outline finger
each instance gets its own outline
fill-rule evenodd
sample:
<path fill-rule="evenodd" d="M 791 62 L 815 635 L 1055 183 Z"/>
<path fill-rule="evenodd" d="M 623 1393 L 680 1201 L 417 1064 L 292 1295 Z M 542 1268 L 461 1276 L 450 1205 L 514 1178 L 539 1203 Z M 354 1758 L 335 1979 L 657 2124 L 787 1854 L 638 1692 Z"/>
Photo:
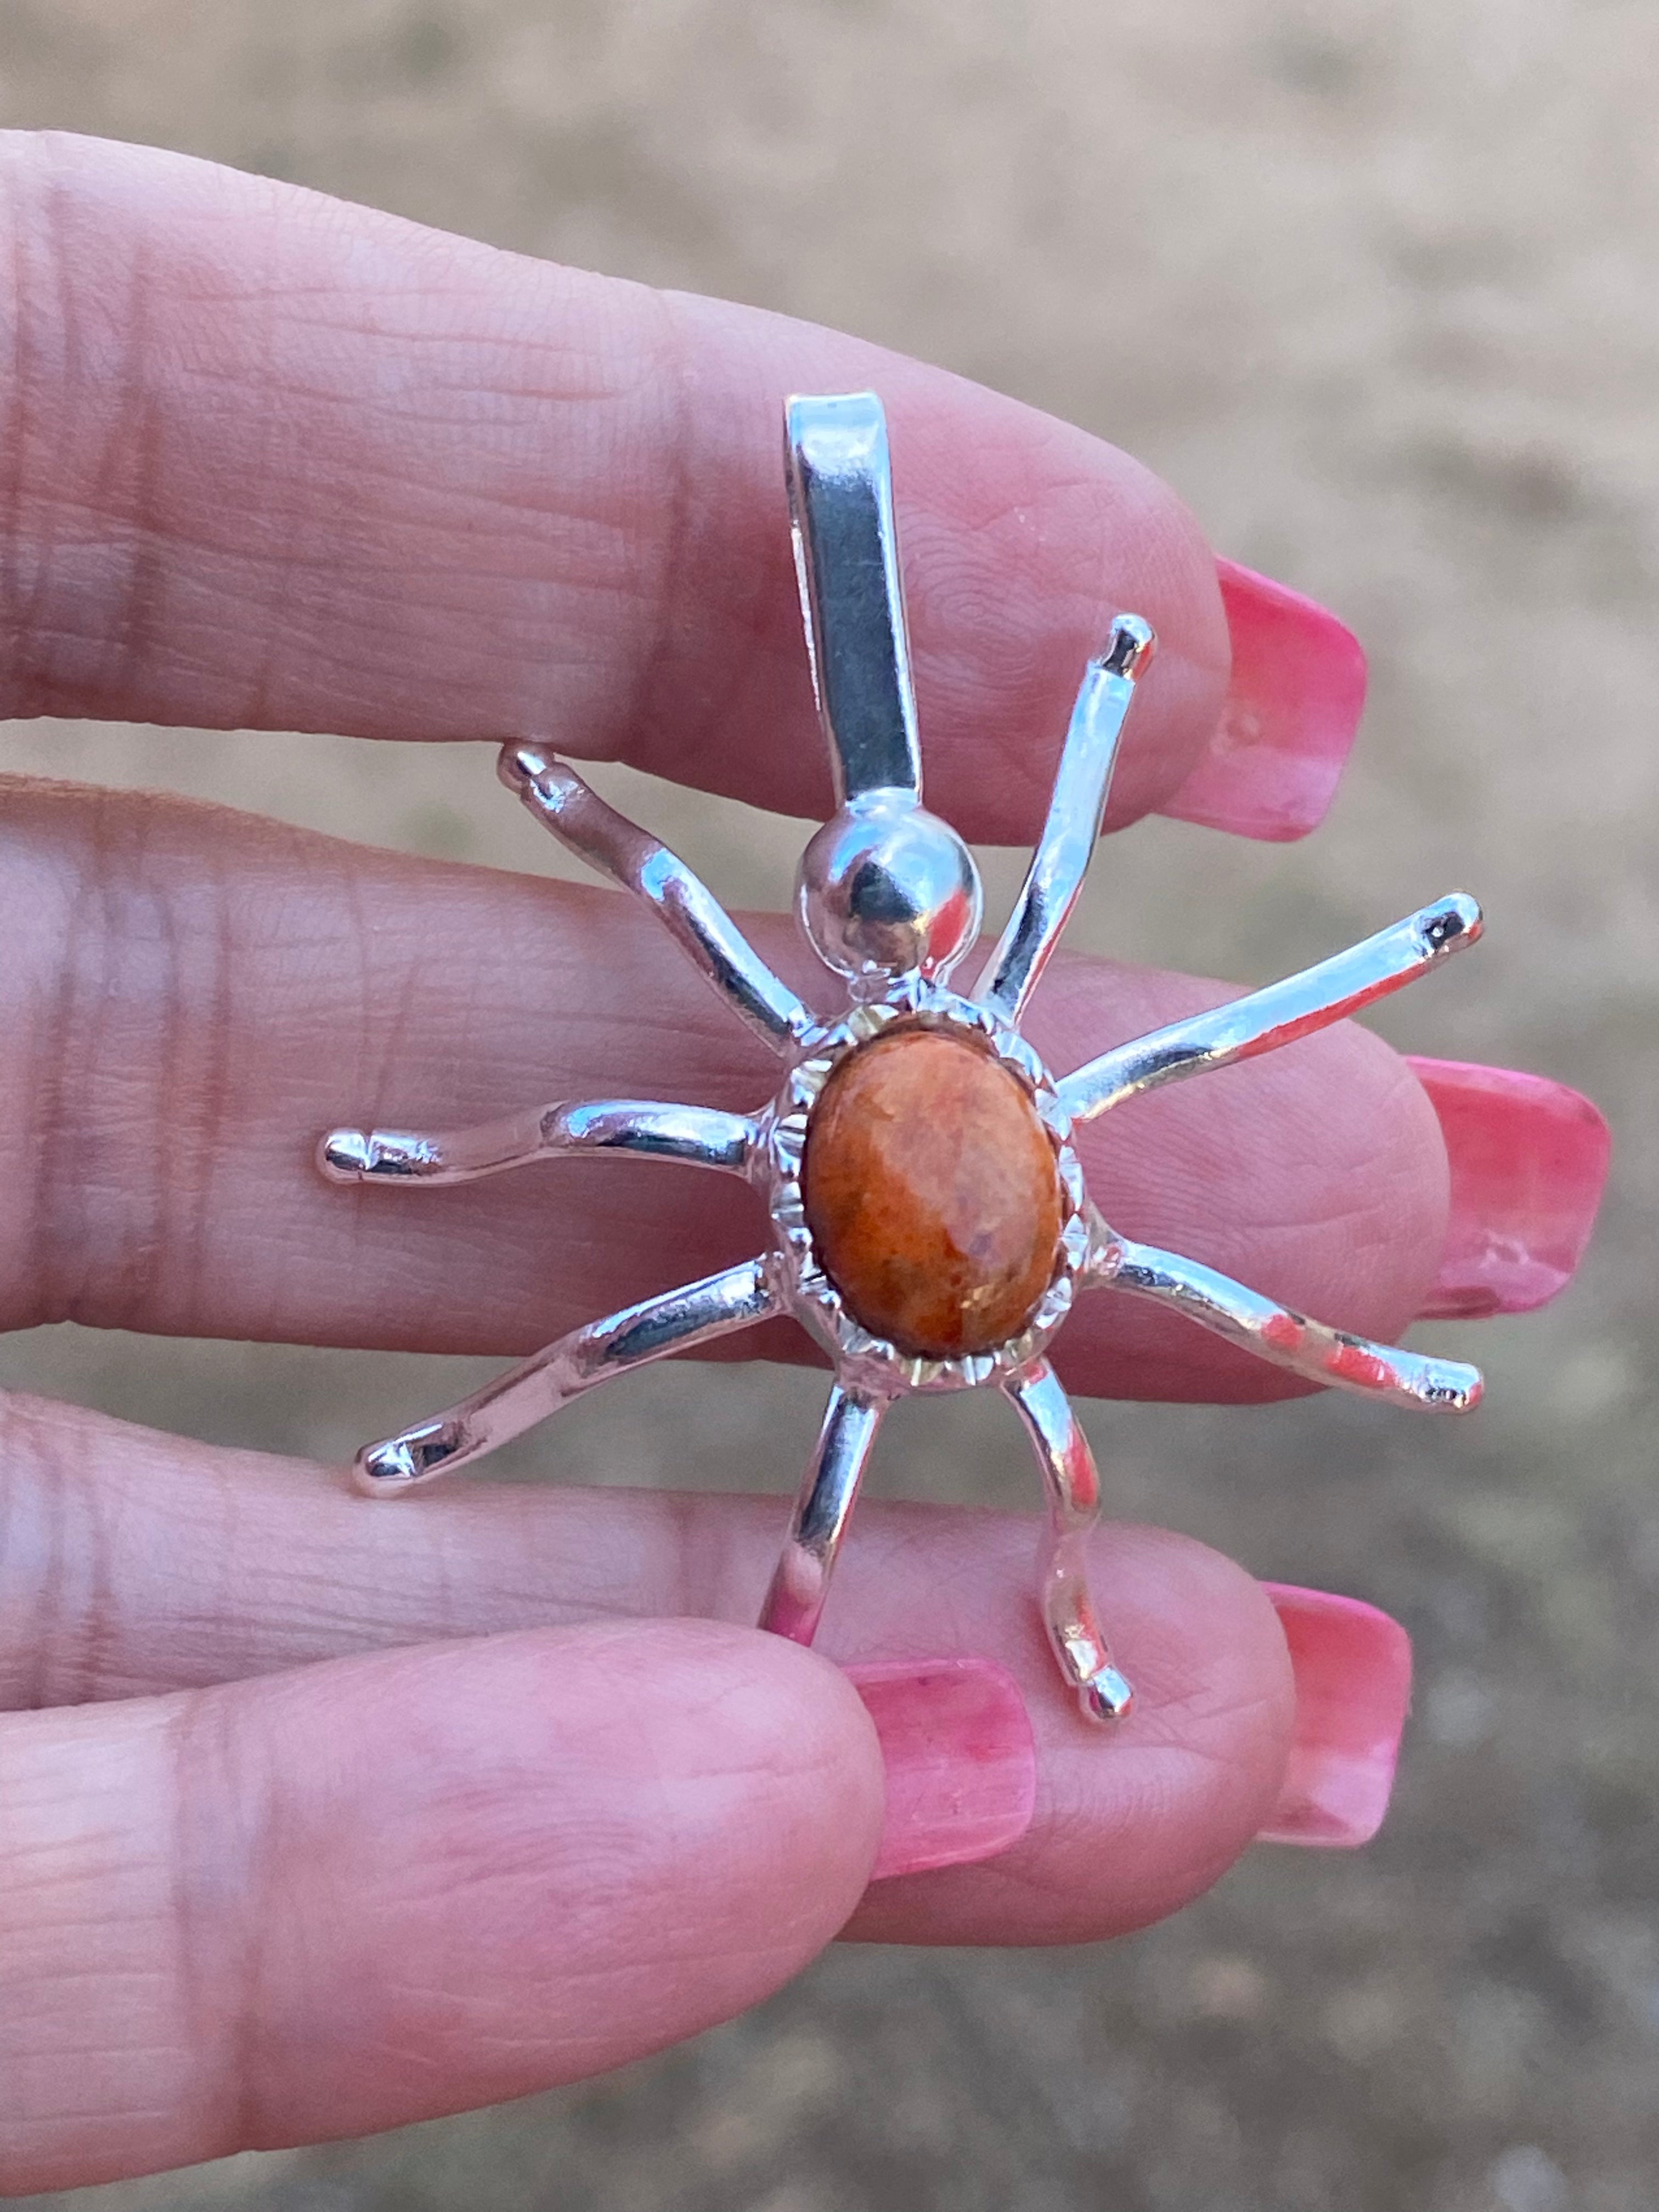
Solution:
<path fill-rule="evenodd" d="M 611 1624 L 389 1654 L 208 1692 L 9 1719 L 0 1728 L 0 2192 L 17 2195 L 184 2164 L 237 2150 L 367 2132 L 574 2080 L 680 2039 L 769 1994 L 836 1933 L 868 1876 L 882 1820 L 881 1764 L 874 1732 L 854 1689 L 831 1665 L 781 1640 L 709 1623 Z"/>
<path fill-rule="evenodd" d="M 778 449 L 785 393 L 876 386 L 891 416 L 901 526 L 932 802 L 971 838 L 1022 841 L 1036 833 L 1077 681 L 1113 613 L 1130 606 L 1155 623 L 1162 647 L 1119 768 L 1114 820 L 1172 799 L 1196 768 L 1187 811 L 1262 835 L 1299 834 L 1323 808 L 1329 775 L 1310 817 L 1307 750 L 1340 761 L 1357 720 L 1356 647 L 1340 624 L 1294 595 L 1230 572 L 1245 690 L 1228 713 L 1229 628 L 1211 555 L 1176 496 L 1125 454 L 1024 406 L 866 343 L 775 316 L 546 265 L 282 185 L 152 149 L 15 133 L 5 140 L 0 207 L 17 343 L 0 386 L 11 531 L 0 711 L 437 738 L 529 734 L 799 814 L 827 811 L 830 783 L 810 698 Z"/>
<path fill-rule="evenodd" d="M 392 1505 L 356 1498 L 337 1474 L 250 1453 L 218 1451 L 47 1402 L 12 1397 L 0 1433 L 0 1486 L 8 1518 L 0 1562 L 0 1693 L 9 1702 L 126 1697 L 193 1686 L 434 1638 L 681 1613 L 753 1621 L 777 1557 L 788 1513 L 785 1500 L 478 1484 Z M 1293 1698 L 1284 1640 L 1261 1587 L 1220 1555 L 1173 1534 L 1119 1526 L 1100 1533 L 1091 1565 L 1097 1601 L 1137 1703 L 1108 1733 L 1081 1720 L 1054 1666 L 1035 1598 L 1036 1524 L 1014 1516 L 871 1503 L 860 1509 L 825 1615 L 819 1647 L 843 1663 L 988 1657 L 1010 1670 L 1023 1693 L 1037 1743 L 1036 1817 L 1017 1846 L 988 1864 L 902 1878 L 864 1908 L 895 1940 L 1018 1943 L 1091 1940 L 1160 1917 L 1206 1887 L 1272 1816 L 1291 1734 Z"/>
<path fill-rule="evenodd" d="M 168 799 L 15 786 L 0 793 L 0 927 L 9 951 L 0 980 L 8 1049 L 0 1064 L 0 1321 L 13 1328 L 56 1319 L 168 1332 L 517 1353 L 618 1306 L 750 1256 L 769 1234 L 759 1200 L 736 1180 L 652 1161 L 570 1158 L 459 1189 L 336 1188 L 319 1180 L 311 1155 L 330 1126 L 458 1127 L 557 1097 L 650 1096 L 750 1110 L 774 1091 L 777 1067 L 636 910 L 612 893 L 411 860 Z M 1196 1259 L 1331 1324 L 1386 1340 L 1419 1306 L 1441 1250 L 1447 1170 L 1435 1115 L 1406 1066 L 1375 1038 L 1350 1026 L 1103 1115 L 1079 1134 L 1091 1191 L 1115 1230 Z M 1067 1378 L 1087 1391 L 1186 1396 L 1281 1395 L 1285 1379 L 1187 1323 L 1104 1292 L 1085 1299 L 1060 1342 Z M 1222 987 L 1062 959 L 1036 1004 L 1030 1033 L 1056 1070 L 1226 994 Z M 762 950 L 810 990 L 806 956 L 779 918 L 754 925 Z M 802 1347 L 793 1324 L 733 1341 L 739 1352 Z"/>

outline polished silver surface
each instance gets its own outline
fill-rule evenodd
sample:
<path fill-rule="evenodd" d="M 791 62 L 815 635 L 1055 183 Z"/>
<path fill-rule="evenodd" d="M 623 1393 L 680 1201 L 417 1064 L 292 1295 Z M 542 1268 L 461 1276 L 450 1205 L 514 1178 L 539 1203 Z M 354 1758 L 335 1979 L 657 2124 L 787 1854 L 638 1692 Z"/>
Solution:
<path fill-rule="evenodd" d="M 797 915 L 813 950 L 857 998 L 878 997 L 895 979 L 914 973 L 941 979 L 976 938 L 983 909 L 977 865 L 955 830 L 921 807 L 922 776 L 884 410 L 874 393 L 792 398 L 786 405 L 786 455 L 793 544 L 813 688 L 830 754 L 838 810 L 806 845 L 797 879 Z"/>
<path fill-rule="evenodd" d="M 1102 1054 L 1060 1082 L 1060 1095 L 1073 1121 L 1088 1120 L 1128 1098 L 1170 1082 L 1272 1051 L 1340 1020 L 1416 980 L 1448 957 L 1479 941 L 1483 927 L 1480 908 L 1467 894 L 1455 893 L 1310 969 L 1208 1012 L 1172 1024 Z"/>
<path fill-rule="evenodd" d="M 816 833 L 803 854 L 797 882 L 797 914 L 805 935 L 824 964 L 846 981 L 854 999 L 878 996 L 907 974 L 941 980 L 976 937 L 982 914 L 982 893 L 977 866 L 965 844 L 948 825 L 904 794 L 877 790 L 851 801 Z"/>
<path fill-rule="evenodd" d="M 502 781 L 563 845 L 648 906 L 734 1012 L 781 1053 L 788 1054 L 813 1030 L 813 1018 L 794 993 L 765 964 L 702 880 L 660 842 L 609 806 L 568 764 L 532 744 L 504 745 L 497 766 Z"/>
<path fill-rule="evenodd" d="M 471 1182 L 542 1160 L 583 1153 L 610 1153 L 659 1158 L 745 1174 L 760 1131 L 753 1120 L 708 1109 L 629 1100 L 573 1103 L 558 1103 L 461 1130 L 434 1133 L 342 1128 L 329 1132 L 319 1146 L 319 1164 L 326 1179 L 341 1184 L 366 1181 L 453 1185 Z"/>
<path fill-rule="evenodd" d="M 1089 1286 L 1109 1287 L 1167 1305 L 1257 1357 L 1315 1382 L 1437 1413 L 1469 1413 L 1480 1401 L 1483 1386 L 1480 1371 L 1472 1366 L 1383 1346 L 1310 1320 L 1195 1261 L 1106 1233 Z"/>
<path fill-rule="evenodd" d="M 830 753 L 839 805 L 878 790 L 921 798 L 921 765 L 894 513 L 887 428 L 882 402 L 871 392 L 845 395 L 792 397 L 786 404 L 786 459 L 793 539 L 813 687 Z"/>
<path fill-rule="evenodd" d="M 808 1644 L 816 1635 L 834 1565 L 889 1399 L 838 1383 L 831 1390 L 817 1445 L 808 1462 L 783 1549 L 759 1618 L 760 1627 Z"/>
<path fill-rule="evenodd" d="M 951 994 L 944 980 L 980 923 L 980 878 L 956 831 L 925 811 L 884 421 L 879 402 L 866 393 L 789 402 L 787 435 L 793 519 L 806 635 L 840 810 L 808 844 L 797 890 L 804 933 L 854 1001 L 843 1017 L 821 1023 L 756 954 L 711 893 L 674 855 L 599 799 L 569 767 L 531 744 L 504 748 L 501 777 L 561 841 L 649 905 L 726 1003 L 788 1062 L 781 1090 L 752 1117 L 637 1101 L 562 1102 L 458 1133 L 337 1128 L 319 1146 L 321 1171 L 337 1182 L 456 1184 L 550 1158 L 602 1151 L 671 1158 L 747 1176 L 769 1204 L 774 1243 L 767 1255 L 570 1334 L 459 1405 L 360 1454 L 356 1479 L 373 1495 L 394 1494 L 476 1460 L 610 1376 L 787 1312 L 829 1350 L 836 1379 L 761 1620 L 768 1629 L 810 1642 L 884 1408 L 898 1395 L 987 1385 L 1001 1389 L 1030 1437 L 1049 1498 L 1039 1579 L 1041 1609 L 1060 1672 L 1091 1720 L 1121 1719 L 1132 1701 L 1088 1592 L 1085 1551 L 1101 1500 L 1089 1445 L 1045 1352 L 1079 1293 L 1097 1289 L 1151 1299 L 1308 1380 L 1436 1412 L 1471 1410 L 1482 1387 L 1475 1369 L 1370 1343 L 1307 1319 L 1189 1259 L 1117 1237 L 1089 1206 L 1072 1127 L 1141 1091 L 1291 1042 L 1414 979 L 1480 935 L 1479 908 L 1458 894 L 1302 974 L 1110 1050 L 1057 1083 L 1018 1031 L 1018 1022 L 1077 898 L 1097 841 L 1122 727 L 1154 642 L 1147 624 L 1126 613 L 1084 673 L 1042 839 L 977 1000 Z M 943 1027 L 1000 1061 L 1028 1095 L 1053 1150 L 1063 1221 L 1047 1291 L 1010 1341 L 951 1360 L 908 1356 L 865 1328 L 820 1264 L 802 1188 L 814 1104 L 837 1065 L 896 1024 Z"/>
<path fill-rule="evenodd" d="M 354 1468 L 359 1486 L 374 1495 L 402 1492 L 462 1468 L 521 1434 L 576 1397 L 617 1375 L 751 1325 L 779 1310 L 764 1257 L 755 1259 L 578 1328 L 522 1362 L 451 1408 L 359 1452 Z"/>
<path fill-rule="evenodd" d="M 1067 1396 L 1046 1359 L 1000 1386 L 1026 1428 L 1045 1484 L 1049 1514 L 1040 1553 L 1038 1586 L 1045 1627 L 1062 1675 L 1078 1694 L 1086 1717 L 1097 1720 L 1119 1720 L 1130 1711 L 1133 1688 L 1115 1664 L 1090 1593 L 1087 1569 L 1088 1539 L 1101 1513 L 1098 1476 L 1090 1446 Z"/>
<path fill-rule="evenodd" d="M 1133 700 L 1135 684 L 1155 650 L 1152 628 L 1137 617 L 1121 617 L 1115 623 L 1105 653 L 1088 665 L 1071 717 L 1043 830 L 1025 881 L 989 964 L 990 982 L 982 1000 L 1004 1022 L 1016 1025 L 1076 904 L 1100 834 L 1124 723 Z"/>

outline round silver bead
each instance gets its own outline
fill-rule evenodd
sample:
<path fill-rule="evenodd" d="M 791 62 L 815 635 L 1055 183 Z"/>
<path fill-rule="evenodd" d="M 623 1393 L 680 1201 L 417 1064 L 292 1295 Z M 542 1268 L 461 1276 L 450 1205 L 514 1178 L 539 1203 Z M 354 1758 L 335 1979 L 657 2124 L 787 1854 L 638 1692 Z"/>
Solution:
<path fill-rule="evenodd" d="M 901 791 L 877 790 L 854 799 L 817 832 L 803 854 L 797 883 L 797 905 L 803 929 L 822 960 L 854 988 L 914 972 L 940 977 L 977 936 L 983 909 L 979 873 L 969 848 L 952 829 Z"/>

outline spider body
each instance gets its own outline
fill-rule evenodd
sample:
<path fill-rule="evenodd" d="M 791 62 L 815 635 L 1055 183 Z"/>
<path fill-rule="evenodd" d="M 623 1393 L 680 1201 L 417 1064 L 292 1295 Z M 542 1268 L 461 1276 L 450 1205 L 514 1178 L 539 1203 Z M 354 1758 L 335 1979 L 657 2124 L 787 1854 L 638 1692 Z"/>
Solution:
<path fill-rule="evenodd" d="M 858 1322 L 906 1353 L 939 1358 L 988 1352 L 1024 1331 L 1054 1271 L 1061 1224 L 1061 1190 L 1053 1142 L 1021 1078 L 969 1033 L 899 1023 L 840 1060 L 810 1115 L 800 1176 L 805 1215 L 826 1273 Z"/>
<path fill-rule="evenodd" d="M 828 1350 L 839 1371 L 888 1397 L 967 1389 L 1016 1374 L 1042 1352 L 1068 1312 L 1092 1239 L 1082 1175 L 1054 1084 L 1031 1047 L 979 1005 L 912 975 L 823 1032 L 792 1071 L 762 1122 L 760 1182 L 775 1224 L 776 1277 L 784 1303 Z"/>

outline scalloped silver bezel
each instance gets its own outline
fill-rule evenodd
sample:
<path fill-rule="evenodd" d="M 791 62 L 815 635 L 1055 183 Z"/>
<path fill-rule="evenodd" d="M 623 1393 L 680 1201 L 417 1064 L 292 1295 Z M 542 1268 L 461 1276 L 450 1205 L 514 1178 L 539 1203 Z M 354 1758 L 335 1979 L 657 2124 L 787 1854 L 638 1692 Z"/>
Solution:
<path fill-rule="evenodd" d="M 1079 1276 L 1088 1261 L 1091 1236 L 1081 1167 L 1070 1143 L 1071 1123 L 1045 1066 L 1026 1042 L 983 1007 L 919 977 L 910 977 L 879 1001 L 854 1006 L 844 1018 L 816 1033 L 810 1052 L 796 1064 L 763 1119 L 761 1147 L 764 1188 L 775 1226 L 778 1289 L 796 1316 L 825 1345 L 845 1382 L 888 1394 L 934 1393 L 974 1387 L 1018 1372 L 1039 1358 L 1071 1309 Z M 1030 1322 L 1019 1335 L 985 1353 L 942 1360 L 909 1354 L 866 1328 L 850 1312 L 822 1266 L 805 1214 L 799 1177 L 810 1115 L 829 1077 L 841 1060 L 896 1022 L 964 1033 L 987 1047 L 1029 1091 L 1054 1150 L 1066 1207 L 1053 1276 Z"/>

